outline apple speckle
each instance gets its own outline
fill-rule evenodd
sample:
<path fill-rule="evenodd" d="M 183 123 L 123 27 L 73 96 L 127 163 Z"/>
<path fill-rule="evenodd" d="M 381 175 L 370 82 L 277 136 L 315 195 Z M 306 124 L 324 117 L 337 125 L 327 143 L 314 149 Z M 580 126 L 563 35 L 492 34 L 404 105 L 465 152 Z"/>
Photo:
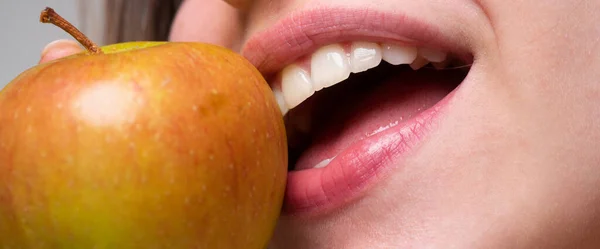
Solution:
<path fill-rule="evenodd" d="M 135 101 L 139 106 L 142 106 L 144 103 L 144 99 L 141 97 L 137 97 Z"/>
<path fill-rule="evenodd" d="M 226 186 L 225 189 L 226 192 L 230 192 L 231 191 L 231 187 L 230 186 Z"/>
<path fill-rule="evenodd" d="M 155 141 L 159 141 L 161 136 L 161 133 L 158 132 L 154 134 L 154 139 Z"/>
<path fill-rule="evenodd" d="M 16 121 L 19 117 L 19 110 L 16 110 L 14 113 L 13 117 Z"/>
<path fill-rule="evenodd" d="M 55 106 L 59 109 L 62 109 L 63 108 L 63 104 L 61 103 L 59 103 Z"/>
<path fill-rule="evenodd" d="M 27 127 L 27 131 L 26 129 L 27 133 L 31 133 L 33 129 L 32 126 L 33 125 L 28 125 Z"/>
<path fill-rule="evenodd" d="M 202 185 L 202 190 L 205 191 L 206 191 L 207 188 L 206 185 Z"/>
<path fill-rule="evenodd" d="M 209 160 L 213 161 L 214 159 L 214 155 L 212 154 L 209 155 Z"/>
<path fill-rule="evenodd" d="M 45 158 L 47 155 L 48 154 L 44 151 L 41 151 L 40 154 L 41 157 Z"/>
<path fill-rule="evenodd" d="M 169 78 L 165 78 L 162 83 L 161 86 L 162 87 L 164 87 L 168 85 L 171 81 L 171 79 Z"/>
<path fill-rule="evenodd" d="M 135 116 L 133 116 L 129 117 L 126 121 L 126 123 L 131 124 L 133 124 L 135 121 Z"/>
<path fill-rule="evenodd" d="M 29 105 L 26 109 L 27 113 L 31 113 L 32 109 Z"/>
<path fill-rule="evenodd" d="M 21 223 L 23 223 L 23 225 L 28 225 L 28 223 L 29 223 L 27 219 L 23 217 L 22 219 L 21 217 Z"/>
<path fill-rule="evenodd" d="M 192 155 L 194 155 L 194 150 L 189 150 L 189 154 Z"/>
<path fill-rule="evenodd" d="M 192 108 L 192 109 L 195 113 L 198 109 L 197 105 L 193 105 Z"/>
<path fill-rule="evenodd" d="M 232 170 L 234 169 L 234 165 L 233 164 L 229 164 L 228 167 L 231 171 Z"/>

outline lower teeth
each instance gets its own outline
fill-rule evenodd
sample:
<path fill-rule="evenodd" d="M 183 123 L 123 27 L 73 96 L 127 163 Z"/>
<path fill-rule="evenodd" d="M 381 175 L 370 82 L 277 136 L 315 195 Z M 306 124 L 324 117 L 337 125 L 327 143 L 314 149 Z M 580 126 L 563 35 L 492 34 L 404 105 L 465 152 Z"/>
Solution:
<path fill-rule="evenodd" d="M 323 168 L 329 165 L 329 163 L 336 157 L 332 157 L 334 158 L 326 159 L 324 160 L 315 165 L 313 168 Z"/>

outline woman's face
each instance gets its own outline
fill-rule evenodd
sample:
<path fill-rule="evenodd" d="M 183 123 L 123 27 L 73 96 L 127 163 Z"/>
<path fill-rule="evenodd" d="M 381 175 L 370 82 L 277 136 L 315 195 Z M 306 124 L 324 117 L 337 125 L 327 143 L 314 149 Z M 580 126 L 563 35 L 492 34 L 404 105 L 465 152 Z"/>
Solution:
<path fill-rule="evenodd" d="M 548 0 L 544 1 L 466 0 L 255 0 L 243 13 L 218 0 L 186 0 L 173 24 L 171 39 L 217 43 L 239 51 L 260 69 L 273 87 L 286 115 L 290 140 L 290 162 L 294 168 L 290 173 L 284 211 L 272 242 L 272 248 L 580 248 L 600 246 L 600 208 L 600 14 L 600 0 Z M 424 61 L 435 62 L 418 69 Z"/>

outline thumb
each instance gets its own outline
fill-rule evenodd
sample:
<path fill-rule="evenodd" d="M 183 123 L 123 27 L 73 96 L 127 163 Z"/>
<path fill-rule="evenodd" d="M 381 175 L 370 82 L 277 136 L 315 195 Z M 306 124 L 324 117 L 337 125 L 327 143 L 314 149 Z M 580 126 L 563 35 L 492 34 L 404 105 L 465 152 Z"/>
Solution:
<path fill-rule="evenodd" d="M 43 49 L 39 63 L 43 63 L 57 59 L 72 55 L 83 51 L 83 49 L 77 42 L 70 40 L 58 40 L 50 43 Z"/>

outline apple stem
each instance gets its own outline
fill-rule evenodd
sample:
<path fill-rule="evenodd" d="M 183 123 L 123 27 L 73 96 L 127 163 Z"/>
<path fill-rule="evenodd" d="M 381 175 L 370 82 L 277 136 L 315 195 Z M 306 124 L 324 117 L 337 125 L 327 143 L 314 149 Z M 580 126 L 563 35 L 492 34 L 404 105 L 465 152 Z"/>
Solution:
<path fill-rule="evenodd" d="M 40 18 L 40 22 L 45 23 L 50 23 L 62 29 L 73 37 L 90 52 L 94 54 L 101 54 L 103 53 L 99 46 L 97 45 L 86 36 L 72 24 L 66 20 L 57 13 L 50 7 L 46 7 L 41 13 Z"/>

